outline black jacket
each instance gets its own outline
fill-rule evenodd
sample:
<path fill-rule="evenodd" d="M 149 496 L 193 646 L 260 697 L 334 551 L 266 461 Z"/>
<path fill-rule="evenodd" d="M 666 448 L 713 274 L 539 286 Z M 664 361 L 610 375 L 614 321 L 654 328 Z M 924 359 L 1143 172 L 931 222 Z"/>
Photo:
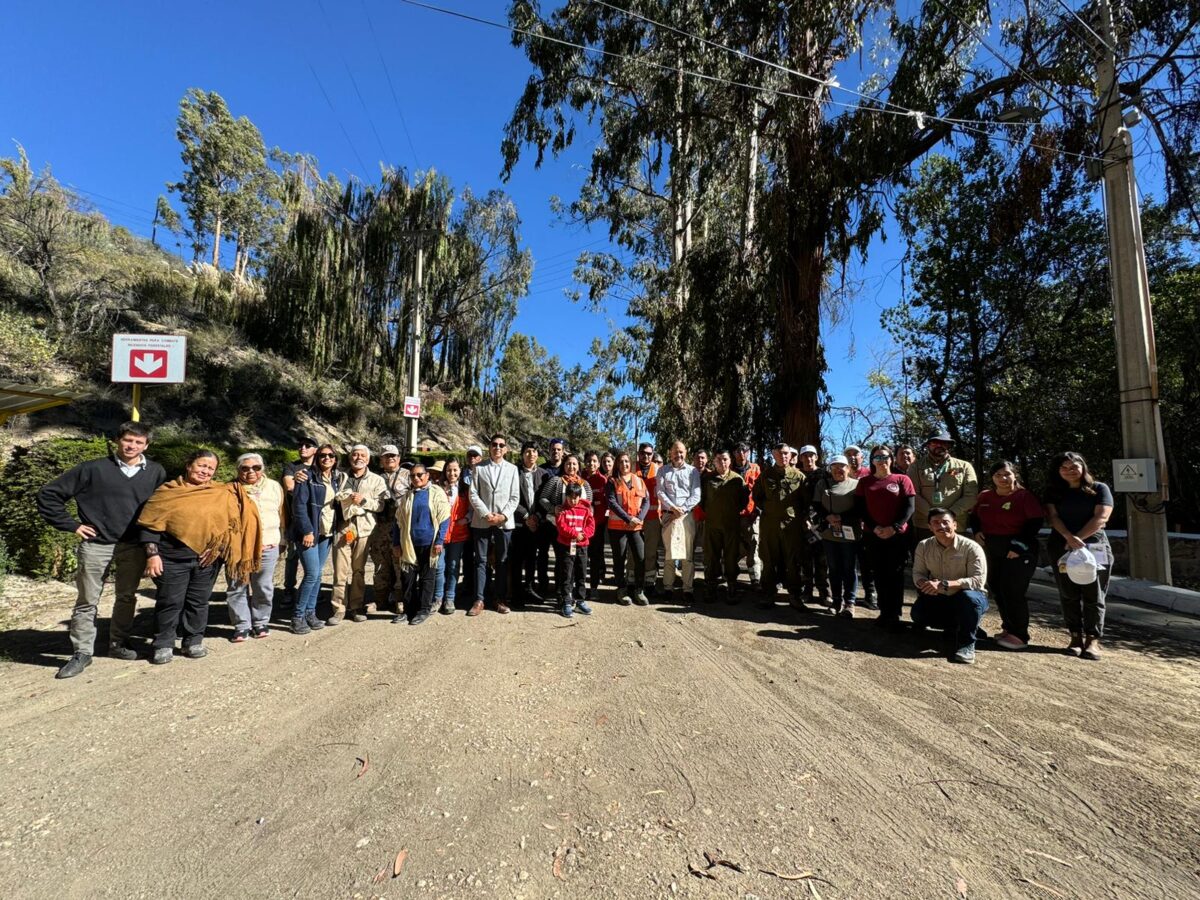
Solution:
<path fill-rule="evenodd" d="M 131 477 L 125 475 L 115 457 L 111 455 L 79 464 L 44 486 L 37 494 L 36 503 L 39 512 L 50 525 L 66 532 L 74 532 L 82 523 L 93 527 L 97 533 L 92 542 L 100 544 L 114 544 L 120 541 L 135 542 L 140 541 L 140 529 L 136 524 L 143 505 L 159 486 L 168 480 L 162 465 L 146 458 L 144 467 Z M 67 509 L 67 503 L 74 498 L 80 518 L 74 518 Z"/>
<path fill-rule="evenodd" d="M 292 540 L 301 541 L 308 533 L 320 538 L 319 530 L 321 511 L 325 501 L 326 488 L 315 467 L 308 467 L 307 472 L 308 481 L 296 483 L 292 496 L 293 501 L 291 531 Z M 346 474 L 336 469 L 331 472 L 332 488 L 336 494 L 346 483 Z M 335 504 L 334 534 L 341 528 L 341 515 L 339 506 Z"/>

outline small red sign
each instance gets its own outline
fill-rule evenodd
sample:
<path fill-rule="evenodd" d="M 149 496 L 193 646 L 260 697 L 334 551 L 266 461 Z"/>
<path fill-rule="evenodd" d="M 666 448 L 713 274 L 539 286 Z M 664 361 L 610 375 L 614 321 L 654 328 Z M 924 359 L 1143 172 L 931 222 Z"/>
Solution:
<path fill-rule="evenodd" d="M 135 348 L 130 350 L 129 361 L 129 371 L 132 376 L 138 378 L 157 378 L 166 379 L 168 372 L 168 351 L 164 349 L 141 349 Z"/>

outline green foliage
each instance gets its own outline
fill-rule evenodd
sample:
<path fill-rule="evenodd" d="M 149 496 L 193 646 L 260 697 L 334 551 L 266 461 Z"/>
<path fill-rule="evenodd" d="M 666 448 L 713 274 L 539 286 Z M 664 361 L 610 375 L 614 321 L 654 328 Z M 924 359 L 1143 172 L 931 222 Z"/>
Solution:
<path fill-rule="evenodd" d="M 18 447 L 0 475 L 0 538 L 9 548 L 12 570 L 31 577 L 68 579 L 74 574 L 77 537 L 52 528 L 40 518 L 33 499 L 42 486 L 81 461 L 107 455 L 111 449 L 104 438 L 80 439 L 62 438 L 42 442 L 29 447 Z M 217 478 L 231 481 L 235 476 L 235 460 L 246 448 L 163 441 L 153 441 L 147 455 L 162 464 L 171 478 L 181 474 L 188 454 L 202 447 L 217 452 L 220 460 Z M 297 457 L 293 449 L 279 447 L 251 448 L 263 456 L 270 477 L 279 478 L 284 464 Z"/>
<path fill-rule="evenodd" d="M 26 372 L 44 367 L 55 358 L 55 347 L 32 317 L 14 310 L 0 308 L 0 369 L 12 372 Z"/>
<path fill-rule="evenodd" d="M 6 579 L 11 569 L 11 562 L 5 542 L 0 538 L 0 598 L 3 598 Z"/>

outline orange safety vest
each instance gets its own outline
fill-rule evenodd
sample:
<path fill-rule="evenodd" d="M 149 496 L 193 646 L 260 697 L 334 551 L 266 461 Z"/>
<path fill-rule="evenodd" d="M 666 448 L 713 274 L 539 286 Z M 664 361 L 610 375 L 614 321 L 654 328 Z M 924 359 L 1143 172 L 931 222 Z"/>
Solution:
<path fill-rule="evenodd" d="M 752 516 L 755 509 L 755 505 L 753 499 L 753 488 L 755 483 L 761 474 L 761 467 L 757 464 L 752 462 L 747 464 L 746 472 L 741 475 L 747 487 L 746 488 L 750 495 L 746 508 L 739 515 L 745 517 Z"/>
<path fill-rule="evenodd" d="M 658 520 L 660 516 L 659 503 L 656 487 L 658 467 L 655 463 L 650 463 L 648 469 L 647 475 L 643 476 L 636 470 L 632 473 L 638 475 L 644 482 L 650 501 L 649 509 L 646 517 L 646 521 Z"/>
<path fill-rule="evenodd" d="M 647 495 L 647 484 L 637 473 L 631 473 L 633 484 L 627 486 L 622 476 L 614 475 L 611 481 L 616 499 L 621 507 L 631 517 L 636 517 L 641 509 L 643 500 Z M 643 526 L 633 526 L 617 515 L 610 513 L 607 528 L 618 531 L 641 531 Z"/>

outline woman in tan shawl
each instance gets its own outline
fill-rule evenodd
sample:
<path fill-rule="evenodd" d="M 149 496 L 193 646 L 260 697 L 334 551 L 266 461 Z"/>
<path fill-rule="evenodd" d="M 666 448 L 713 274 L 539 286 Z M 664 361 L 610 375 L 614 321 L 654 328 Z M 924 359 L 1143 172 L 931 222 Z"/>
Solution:
<path fill-rule="evenodd" d="M 213 482 L 220 461 L 214 452 L 200 449 L 188 457 L 184 475 L 163 485 L 149 498 L 138 520 L 147 557 L 145 574 L 155 580 L 156 588 L 154 653 L 152 662 L 159 665 L 171 662 L 177 630 L 182 633 L 182 654 L 196 660 L 207 654 L 202 642 L 208 620 L 209 598 L 222 563 L 228 566 L 230 580 L 243 582 L 260 566 L 262 531 L 257 508 L 240 484 Z"/>

